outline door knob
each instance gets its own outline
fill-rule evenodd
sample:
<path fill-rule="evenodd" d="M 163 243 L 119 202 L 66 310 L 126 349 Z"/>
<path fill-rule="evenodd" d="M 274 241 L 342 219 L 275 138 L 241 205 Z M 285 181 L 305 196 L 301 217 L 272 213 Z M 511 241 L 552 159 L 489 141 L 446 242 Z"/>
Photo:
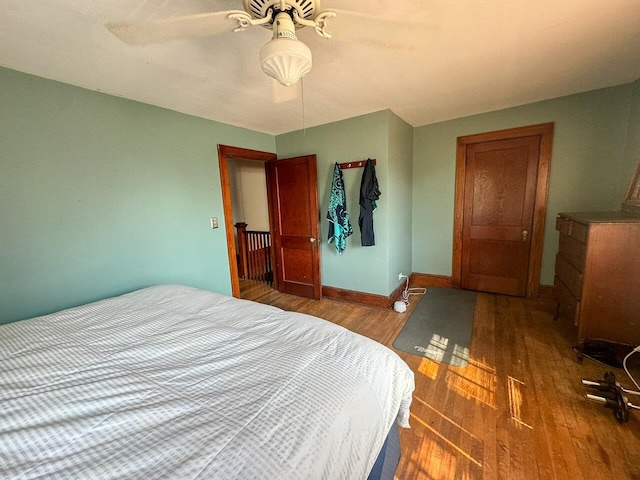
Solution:
<path fill-rule="evenodd" d="M 529 233 L 528 230 L 524 229 L 521 233 L 522 239 L 524 241 L 526 241 L 527 237 Z"/>
<path fill-rule="evenodd" d="M 312 237 L 308 240 L 312 243 L 315 243 L 316 242 L 316 238 Z"/>

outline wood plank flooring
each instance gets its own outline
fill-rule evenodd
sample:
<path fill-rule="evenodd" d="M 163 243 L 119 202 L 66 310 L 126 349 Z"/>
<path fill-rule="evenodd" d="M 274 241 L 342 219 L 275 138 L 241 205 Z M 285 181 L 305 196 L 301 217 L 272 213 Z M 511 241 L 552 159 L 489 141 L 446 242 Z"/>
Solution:
<path fill-rule="evenodd" d="M 572 350 L 572 326 L 553 320 L 554 302 L 478 293 L 468 366 L 461 369 L 397 351 L 415 373 L 416 386 L 411 411 L 411 429 L 400 429 L 402 455 L 395 480 L 480 479 L 640 479 L 640 411 L 631 411 L 629 423 L 619 425 L 610 410 L 585 400 L 580 378 L 600 379 L 607 370 L 613 370 L 623 386 L 632 390 L 633 385 L 623 370 L 612 369 L 586 358 L 579 365 Z M 393 311 L 326 299 L 317 301 L 279 293 L 259 283 L 244 281 L 240 283 L 243 298 L 321 317 L 390 346 L 417 302 L 417 297 L 406 313 L 398 314 Z M 640 369 L 634 360 L 633 374 L 640 380 Z M 638 405 L 640 397 L 629 398 Z"/>

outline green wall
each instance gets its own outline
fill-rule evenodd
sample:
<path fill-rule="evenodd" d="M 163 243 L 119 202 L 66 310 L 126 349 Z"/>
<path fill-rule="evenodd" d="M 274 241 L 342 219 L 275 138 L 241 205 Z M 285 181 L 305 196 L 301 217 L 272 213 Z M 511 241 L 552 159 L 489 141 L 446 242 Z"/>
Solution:
<path fill-rule="evenodd" d="M 629 183 L 640 161 L 640 78 L 632 86 L 632 97 L 624 152 L 623 167 L 621 173 L 622 175 L 619 182 L 619 197 L 624 198 L 627 194 Z"/>
<path fill-rule="evenodd" d="M 6 69 L 0 68 L 0 169 L 0 323 L 46 313 L 158 283 L 181 283 L 224 293 L 231 293 L 224 224 L 217 230 L 210 229 L 209 217 L 223 217 L 217 153 L 217 143 L 269 151 L 275 151 L 274 137 L 51 81 Z"/>
<path fill-rule="evenodd" d="M 412 268 L 412 198 L 413 184 L 412 175 L 413 153 L 413 128 L 399 117 L 390 111 L 386 111 L 389 117 L 389 163 L 390 167 L 388 173 L 389 222 L 388 263 L 386 294 L 391 293 L 399 284 L 398 273 L 410 275 Z"/>
<path fill-rule="evenodd" d="M 415 128 L 387 110 L 275 137 L 170 111 L 0 68 L 0 170 L 0 323 L 37 315 L 159 283 L 181 283 L 224 293 L 231 293 L 224 224 L 217 231 L 209 229 L 209 216 L 223 217 L 216 148 L 218 143 L 278 153 L 280 158 L 317 153 L 320 211 L 323 285 L 387 296 L 398 284 L 398 272 L 451 275 L 456 138 L 460 136 L 554 121 L 555 131 L 541 283 L 551 285 L 557 241 L 553 218 L 558 211 L 618 210 L 640 154 L 640 82 Z M 341 257 L 326 240 L 329 187 L 334 163 L 360 160 L 375 157 L 382 196 L 375 214 L 376 246 L 362 248 L 358 226 L 360 169 L 344 170 L 349 210 L 354 230 Z"/>
<path fill-rule="evenodd" d="M 441 275 L 452 275 L 452 255 L 456 144 L 456 137 L 554 121 L 555 127 L 541 280 L 541 284 L 552 284 L 558 237 L 555 228 L 555 215 L 562 211 L 619 210 L 622 199 L 621 186 L 623 177 L 628 181 L 627 167 L 623 160 L 633 89 L 633 85 L 624 85 L 454 120 L 425 126 L 414 129 L 413 198 L 413 271 Z"/>
<path fill-rule="evenodd" d="M 387 296 L 398 284 L 397 274 L 409 268 L 411 225 L 409 217 L 392 232 L 391 224 L 397 213 L 394 208 L 410 204 L 410 197 L 411 127 L 387 110 L 277 136 L 276 147 L 279 159 L 312 153 L 317 154 L 321 236 L 322 285 Z M 382 194 L 374 214 L 375 246 L 361 247 L 358 223 L 359 209 L 359 192 L 362 169 L 348 169 L 343 171 L 347 198 L 347 206 L 354 232 L 347 240 L 347 246 L 342 255 L 338 255 L 333 244 L 327 243 L 328 223 L 326 219 L 334 163 L 363 160 L 368 158 L 376 158 L 376 172 Z M 396 249 L 404 250 L 404 255 L 390 255 Z M 407 193 L 398 193 L 404 184 Z"/>

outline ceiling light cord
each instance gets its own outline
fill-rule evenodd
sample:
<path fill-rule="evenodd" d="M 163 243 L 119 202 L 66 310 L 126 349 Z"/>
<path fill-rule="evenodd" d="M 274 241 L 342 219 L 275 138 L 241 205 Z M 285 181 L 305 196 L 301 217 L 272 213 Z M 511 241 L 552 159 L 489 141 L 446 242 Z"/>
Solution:
<path fill-rule="evenodd" d="M 302 119 L 302 123 L 303 135 L 306 135 L 305 114 L 304 90 L 304 83 L 303 78 L 300 79 L 301 89 L 301 101 Z"/>

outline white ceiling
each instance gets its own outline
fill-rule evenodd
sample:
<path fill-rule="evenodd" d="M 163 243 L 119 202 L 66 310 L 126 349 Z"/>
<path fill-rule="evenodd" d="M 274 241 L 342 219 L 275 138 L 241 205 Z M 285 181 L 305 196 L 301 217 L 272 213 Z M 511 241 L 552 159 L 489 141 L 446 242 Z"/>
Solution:
<path fill-rule="evenodd" d="M 634 81 L 640 77 L 640 0 L 323 0 L 321 8 L 338 10 L 337 17 L 329 20 L 327 30 L 334 38 L 322 39 L 308 26 L 298 31 L 298 36 L 313 52 L 313 69 L 300 86 L 283 87 L 262 73 L 258 59 L 259 49 L 270 39 L 271 31 L 258 26 L 234 34 L 235 23 L 222 15 L 209 18 L 214 34 L 209 36 L 200 31 L 158 43 L 134 46 L 121 42 L 104 25 L 110 22 L 140 22 L 229 10 L 242 10 L 242 0 L 0 0 L 0 65 L 36 75 L 213 120 L 272 134 L 280 134 L 389 108 L 411 125 L 416 126 Z"/>

